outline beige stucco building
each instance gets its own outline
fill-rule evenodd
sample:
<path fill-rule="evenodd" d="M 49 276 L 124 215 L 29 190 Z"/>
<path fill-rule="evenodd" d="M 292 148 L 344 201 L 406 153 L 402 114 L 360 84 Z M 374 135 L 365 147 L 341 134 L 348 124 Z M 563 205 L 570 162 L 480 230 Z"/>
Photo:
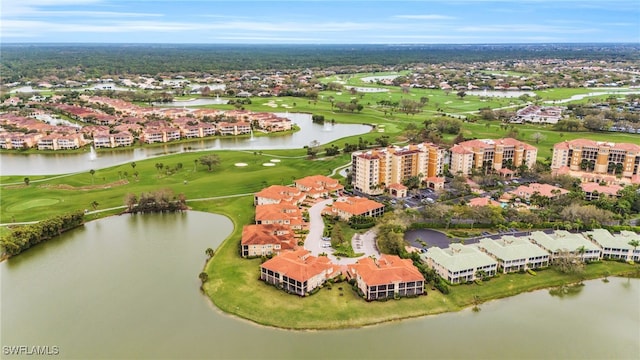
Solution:
<path fill-rule="evenodd" d="M 484 171 L 497 171 L 510 168 L 514 169 L 524 165 L 529 168 L 535 166 L 537 155 L 537 148 L 523 142 L 511 138 L 474 140 L 467 141 L 456 144 L 451 149 L 451 157 L 450 170 L 452 174 L 470 175 L 473 169 L 478 169 Z"/>
<path fill-rule="evenodd" d="M 357 191 L 371 195 L 382 194 L 387 187 L 393 184 L 401 184 L 405 180 L 416 175 L 422 182 L 425 178 L 440 176 L 443 169 L 445 154 L 445 150 L 432 143 L 422 143 L 403 147 L 394 146 L 366 151 L 360 151 L 352 153 L 352 184 Z"/>
<path fill-rule="evenodd" d="M 553 174 L 568 174 L 575 177 L 581 177 L 584 182 L 599 182 L 603 181 L 609 183 L 640 183 L 640 145 L 628 143 L 621 143 L 603 142 L 585 139 L 576 139 L 555 144 L 553 154 L 551 167 Z"/>

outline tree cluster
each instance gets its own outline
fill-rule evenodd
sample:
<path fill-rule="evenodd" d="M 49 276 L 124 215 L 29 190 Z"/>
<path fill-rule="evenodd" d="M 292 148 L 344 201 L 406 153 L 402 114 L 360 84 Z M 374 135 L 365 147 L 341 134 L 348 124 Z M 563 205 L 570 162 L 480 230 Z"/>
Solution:
<path fill-rule="evenodd" d="M 173 212 L 183 211 L 188 209 L 185 196 L 182 193 L 175 196 L 173 190 L 169 189 L 162 189 L 154 192 L 144 193 L 140 194 L 139 198 L 134 194 L 130 193 L 125 196 L 125 203 L 128 213 L 134 213 Z"/>
<path fill-rule="evenodd" d="M 14 256 L 31 247 L 41 242 L 48 240 L 84 223 L 84 214 L 81 210 L 71 213 L 57 216 L 43 220 L 34 224 L 22 225 L 15 228 L 6 236 L 0 239 L 0 246 L 4 254 L 8 256 Z"/>

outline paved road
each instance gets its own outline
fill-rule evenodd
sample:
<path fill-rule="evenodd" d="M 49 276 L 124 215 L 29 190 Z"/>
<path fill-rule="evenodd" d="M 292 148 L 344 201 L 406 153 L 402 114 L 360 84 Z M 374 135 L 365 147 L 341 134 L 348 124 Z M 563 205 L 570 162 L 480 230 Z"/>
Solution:
<path fill-rule="evenodd" d="M 333 263 L 341 265 L 351 264 L 355 263 L 358 259 L 372 255 L 380 259 L 380 255 L 375 246 L 375 230 L 369 230 L 366 234 L 355 235 L 352 241 L 352 247 L 356 253 L 364 253 L 363 257 L 355 258 L 346 258 L 342 257 L 339 259 L 332 254 L 334 250 L 330 247 L 322 247 L 323 244 L 329 244 L 329 242 L 321 239 L 323 234 L 324 226 L 323 220 L 321 215 L 322 209 L 333 202 L 333 199 L 326 199 L 315 204 L 308 210 L 309 214 L 309 232 L 305 240 L 304 247 L 312 253 L 312 255 L 317 256 L 322 253 L 326 253 Z"/>

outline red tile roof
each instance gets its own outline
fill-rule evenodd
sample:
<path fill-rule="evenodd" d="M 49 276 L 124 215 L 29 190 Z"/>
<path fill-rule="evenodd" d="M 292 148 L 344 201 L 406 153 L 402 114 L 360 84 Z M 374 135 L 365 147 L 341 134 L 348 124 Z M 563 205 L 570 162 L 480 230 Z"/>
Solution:
<path fill-rule="evenodd" d="M 310 252 L 304 249 L 298 249 L 293 251 L 284 252 L 263 263 L 261 267 L 278 273 L 301 282 L 306 281 L 325 272 L 328 278 L 339 268 L 330 262 L 329 258 L 325 256 L 313 257 Z"/>
<path fill-rule="evenodd" d="M 331 207 L 352 215 L 360 215 L 384 207 L 384 204 L 379 203 L 375 201 L 366 198 L 360 197 L 347 197 L 336 200 Z"/>
<path fill-rule="evenodd" d="M 382 255 L 377 262 L 371 258 L 365 258 L 361 259 L 355 264 L 349 265 L 349 269 L 359 275 L 368 286 L 382 285 L 399 282 L 424 281 L 424 277 L 414 265 L 410 259 L 402 259 L 395 255 Z"/>
<path fill-rule="evenodd" d="M 242 245 L 257 245 L 280 244 L 282 249 L 293 249 L 295 245 L 293 239 L 290 228 L 287 226 L 272 224 L 258 224 L 256 225 L 247 225 L 243 227 L 242 237 L 241 241 Z"/>

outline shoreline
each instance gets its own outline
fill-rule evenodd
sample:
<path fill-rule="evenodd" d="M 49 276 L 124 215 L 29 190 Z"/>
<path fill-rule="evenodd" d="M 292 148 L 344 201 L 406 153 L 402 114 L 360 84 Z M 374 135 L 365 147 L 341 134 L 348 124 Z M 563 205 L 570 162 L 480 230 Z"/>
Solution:
<path fill-rule="evenodd" d="M 224 211 L 215 211 L 215 213 L 231 218 L 235 229 L 218 247 L 214 256 L 205 263 L 203 271 L 209 273 L 209 280 L 202 285 L 202 292 L 218 310 L 226 314 L 260 326 L 291 331 L 312 331 L 366 328 L 392 322 L 462 311 L 486 303 L 526 293 L 608 277 L 623 277 L 640 278 L 640 265 L 608 261 L 600 261 L 587 265 L 584 274 L 560 274 L 552 268 L 539 270 L 535 276 L 524 273 L 503 274 L 480 284 L 467 284 L 452 286 L 450 295 L 442 295 L 438 290 L 429 290 L 428 294 L 415 298 L 403 298 L 395 300 L 368 302 L 354 294 L 348 282 L 334 283 L 331 288 L 344 288 L 343 296 L 335 296 L 339 290 L 329 290 L 328 285 L 315 294 L 307 297 L 291 295 L 261 282 L 258 278 L 257 266 L 260 260 L 241 259 L 235 250 L 235 242 L 240 240 L 239 220 Z M 234 269 L 234 277 L 224 277 L 225 268 Z M 229 288 L 239 290 L 230 295 L 224 294 Z M 514 280 L 534 280 L 529 285 Z M 343 317 L 346 308 L 353 316 Z M 289 318 L 295 311 L 297 320 Z M 508 288 L 513 281 L 519 286 Z M 242 277 L 245 271 L 249 276 Z M 363 317 L 356 316 L 359 311 Z M 336 302 L 336 298 L 343 300 Z"/>
<path fill-rule="evenodd" d="M 474 284 L 467 284 L 452 286 L 450 295 L 444 295 L 436 290 L 428 290 L 427 295 L 417 297 L 368 302 L 357 296 L 347 282 L 335 283 L 332 287 L 345 288 L 343 299 L 351 300 L 351 308 L 367 313 L 378 313 L 361 318 L 357 316 L 340 319 L 335 315 L 339 312 L 326 298 L 339 292 L 323 288 L 316 294 L 306 297 L 291 295 L 261 282 L 257 277 L 258 273 L 255 266 L 260 260 L 241 259 L 233 246 L 240 236 L 242 219 L 229 213 L 223 209 L 217 209 L 213 200 L 210 205 L 214 206 L 214 211 L 195 208 L 190 210 L 225 216 L 233 223 L 233 231 L 216 247 L 214 256 L 206 261 L 202 271 L 209 273 L 209 280 L 202 285 L 200 292 L 215 309 L 225 314 L 258 326 L 289 331 L 317 331 L 366 328 L 404 320 L 458 312 L 493 301 L 504 299 L 527 293 L 609 277 L 640 278 L 640 265 L 609 261 L 595 262 L 586 266 L 585 273 L 579 274 L 563 274 L 559 276 L 553 268 L 539 270 L 536 276 L 518 273 L 504 274 L 478 285 Z M 254 314 L 243 312 L 245 303 L 235 302 L 233 298 L 220 296 L 220 286 L 229 285 L 235 288 L 242 284 L 247 289 L 241 299 L 245 302 L 255 301 L 267 309 Z M 288 322 L 287 316 L 277 316 L 288 312 L 287 308 L 283 311 L 278 309 L 282 305 L 296 304 L 300 309 L 314 305 L 307 302 L 316 302 L 321 311 L 317 314 L 311 314 L 295 323 Z M 243 284 L 234 283 L 233 278 L 226 278 L 217 274 L 218 262 L 226 260 L 229 267 L 239 269 L 248 268 L 250 272 L 249 281 Z M 519 276 L 528 279 L 543 279 L 540 283 L 527 285 L 517 288 L 502 288 L 503 283 L 513 283 Z M 99 220 L 105 217 L 90 220 Z"/>

